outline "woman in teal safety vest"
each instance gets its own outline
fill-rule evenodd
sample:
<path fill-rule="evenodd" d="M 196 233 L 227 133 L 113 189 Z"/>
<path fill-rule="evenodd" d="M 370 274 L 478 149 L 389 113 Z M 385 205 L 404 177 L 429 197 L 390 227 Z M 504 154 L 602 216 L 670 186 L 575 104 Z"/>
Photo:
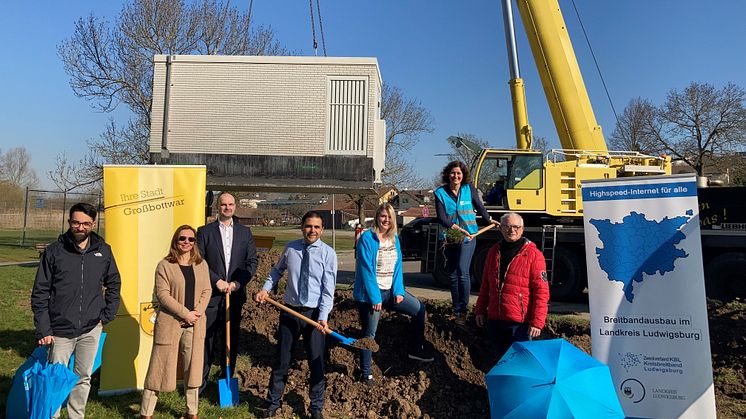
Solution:
<path fill-rule="evenodd" d="M 445 254 L 446 260 L 446 271 L 449 275 L 452 300 L 456 323 L 465 324 L 471 285 L 469 270 L 471 259 L 475 249 L 475 240 L 471 240 L 478 229 L 475 212 L 475 208 L 485 221 L 499 224 L 496 220 L 492 220 L 477 194 L 477 190 L 470 185 L 469 170 L 463 162 L 457 161 L 452 161 L 442 170 L 442 179 L 443 185 L 435 190 L 437 219 L 446 228 L 462 232 L 467 237 L 463 243 L 446 246 Z"/>

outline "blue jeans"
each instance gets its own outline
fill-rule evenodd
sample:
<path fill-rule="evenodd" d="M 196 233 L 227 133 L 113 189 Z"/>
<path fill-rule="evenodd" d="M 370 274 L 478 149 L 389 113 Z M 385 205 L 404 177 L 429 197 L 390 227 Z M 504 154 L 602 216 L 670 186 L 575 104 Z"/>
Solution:
<path fill-rule="evenodd" d="M 455 314 L 467 314 L 468 308 L 471 284 L 470 281 L 470 266 L 472 257 L 475 250 L 476 240 L 471 240 L 461 244 L 451 244 L 447 245 L 445 250 L 446 264 L 446 271 L 449 275 L 453 308 Z"/>
<path fill-rule="evenodd" d="M 410 350 L 417 351 L 422 350 L 424 342 L 424 337 L 426 313 L 425 305 L 420 302 L 417 298 L 406 292 L 401 303 L 396 304 L 394 295 L 391 290 L 381 290 L 382 304 L 382 309 L 390 310 L 411 316 L 410 327 Z M 376 333 L 378 324 L 382 311 L 374 311 L 371 303 L 358 301 L 357 305 L 364 337 L 374 338 Z M 372 351 L 361 348 L 361 363 L 360 368 L 364 377 L 372 374 Z"/>

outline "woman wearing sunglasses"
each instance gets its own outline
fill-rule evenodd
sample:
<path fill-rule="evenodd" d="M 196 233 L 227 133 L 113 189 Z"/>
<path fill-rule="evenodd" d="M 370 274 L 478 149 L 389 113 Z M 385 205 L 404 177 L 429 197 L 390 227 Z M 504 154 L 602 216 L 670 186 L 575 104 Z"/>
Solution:
<path fill-rule="evenodd" d="M 183 225 L 177 229 L 172 238 L 169 253 L 156 267 L 154 293 L 160 306 L 156 318 L 153 344 L 149 367 L 146 374 L 140 414 L 142 418 L 152 418 L 160 391 L 175 391 L 177 374 L 177 362 L 180 357 L 183 362 L 183 373 L 186 397 L 186 419 L 194 419 L 198 418 L 198 393 L 202 378 L 206 318 L 204 314 L 211 295 L 211 287 L 207 263 L 203 260 L 195 243 L 196 232 L 191 226 Z"/>

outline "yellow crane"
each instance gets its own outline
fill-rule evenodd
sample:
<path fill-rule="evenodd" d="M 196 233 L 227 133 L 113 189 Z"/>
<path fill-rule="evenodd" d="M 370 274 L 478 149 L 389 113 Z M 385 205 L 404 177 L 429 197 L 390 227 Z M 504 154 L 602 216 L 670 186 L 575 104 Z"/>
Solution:
<path fill-rule="evenodd" d="M 481 192 L 484 203 L 494 217 L 506 212 L 522 213 L 526 226 L 524 234 L 539 245 L 546 256 L 553 300 L 573 300 L 581 295 L 587 283 L 582 222 L 583 209 L 580 189 L 582 180 L 645 175 L 666 175 L 671 173 L 671 161 L 669 156 L 655 156 L 629 151 L 609 151 L 594 114 L 561 11 L 557 0 L 515 0 L 521 17 L 562 148 L 543 153 L 532 149 L 533 136 L 529 121 L 523 80 L 520 75 L 515 37 L 512 0 L 502 0 L 510 73 L 510 85 L 517 149 L 481 149 L 460 137 L 449 137 L 449 142 L 455 146 L 464 146 L 478 154 L 472 165 L 473 183 Z M 699 191 L 701 220 L 707 220 L 701 235 L 708 295 L 717 298 L 744 297 L 746 290 L 746 220 L 741 216 L 736 220 L 734 214 L 744 214 L 744 203 L 733 199 L 746 193 L 746 188 L 707 188 Z M 448 279 L 438 258 L 439 243 L 433 227 L 426 231 L 427 238 L 423 253 L 423 271 L 432 272 L 437 283 L 447 284 Z M 477 247 L 471 265 L 471 276 L 476 286 L 481 280 L 482 270 L 488 250 L 501 236 L 496 232 L 488 232 L 477 237 Z M 722 221 L 728 213 L 728 221 Z"/>
<path fill-rule="evenodd" d="M 532 130 L 529 123 L 523 79 L 520 75 L 511 0 L 503 0 L 503 10 L 510 71 L 510 84 L 517 150 L 483 149 L 475 161 L 474 184 L 481 190 L 487 206 L 494 210 L 513 211 L 546 215 L 545 220 L 555 217 L 582 217 L 582 206 L 580 184 L 582 180 L 671 173 L 670 157 L 652 156 L 630 151 L 609 151 L 593 111 L 562 14 L 557 0 L 520 0 L 516 1 L 562 148 L 543 154 L 532 149 Z"/>

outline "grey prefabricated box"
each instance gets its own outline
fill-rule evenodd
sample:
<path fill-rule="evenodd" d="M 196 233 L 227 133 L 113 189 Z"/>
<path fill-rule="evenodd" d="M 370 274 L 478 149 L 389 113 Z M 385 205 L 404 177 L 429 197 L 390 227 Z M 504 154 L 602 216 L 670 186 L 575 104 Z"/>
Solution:
<path fill-rule="evenodd" d="M 241 56 L 155 55 L 154 62 L 153 100 L 150 142 L 150 157 L 152 163 L 185 164 L 203 164 L 207 166 L 207 185 L 212 189 L 255 190 L 306 190 L 311 187 L 341 192 L 370 191 L 375 183 L 380 183 L 385 157 L 385 121 L 380 119 L 381 97 L 381 78 L 377 60 L 372 58 Z"/>

